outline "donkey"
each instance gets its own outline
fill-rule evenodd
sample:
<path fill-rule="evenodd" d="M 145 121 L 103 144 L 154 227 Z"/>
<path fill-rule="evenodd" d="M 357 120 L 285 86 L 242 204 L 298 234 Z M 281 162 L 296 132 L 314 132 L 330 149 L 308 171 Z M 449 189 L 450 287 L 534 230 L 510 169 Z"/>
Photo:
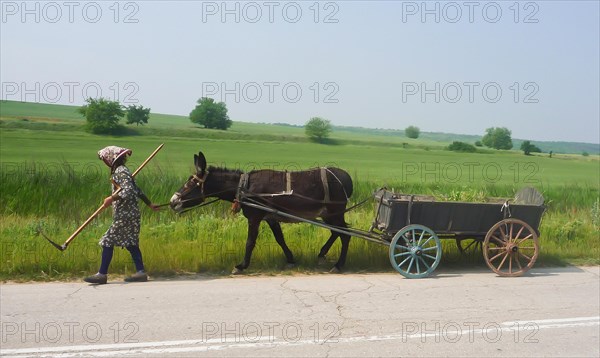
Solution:
<path fill-rule="evenodd" d="M 255 170 L 247 173 L 237 170 L 213 167 L 208 168 L 204 154 L 200 152 L 194 156 L 195 173 L 187 181 L 171 198 L 170 207 L 178 213 L 203 203 L 208 196 L 234 203 L 232 207 L 241 210 L 248 221 L 248 234 L 243 262 L 235 266 L 231 274 L 239 274 L 249 267 L 251 256 L 258 236 L 260 221 L 266 221 L 272 231 L 274 236 L 284 253 L 289 267 L 295 265 L 294 256 L 286 244 L 279 222 L 300 222 L 272 212 L 276 210 L 300 218 L 312 220 L 320 217 L 323 222 L 333 227 L 347 228 L 344 216 L 347 202 L 353 191 L 352 179 L 346 171 L 335 167 L 321 168 L 292 172 L 268 170 Z M 321 249 L 318 256 L 320 262 L 324 261 L 325 256 L 337 238 L 341 238 L 341 253 L 331 272 L 340 272 L 345 263 L 350 239 L 349 235 L 332 230 L 330 238 Z M 260 204 L 275 210 L 270 211 L 249 206 L 248 203 Z"/>

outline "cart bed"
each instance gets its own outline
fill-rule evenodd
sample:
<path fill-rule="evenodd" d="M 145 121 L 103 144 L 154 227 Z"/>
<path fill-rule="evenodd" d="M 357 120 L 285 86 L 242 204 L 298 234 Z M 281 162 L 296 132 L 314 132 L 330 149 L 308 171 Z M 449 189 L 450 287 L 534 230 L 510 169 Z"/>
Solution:
<path fill-rule="evenodd" d="M 508 208 L 511 216 L 505 213 L 504 203 L 439 202 L 430 197 L 415 195 L 400 195 L 383 189 L 376 195 L 376 199 L 379 203 L 375 220 L 374 227 L 383 232 L 388 236 L 392 236 L 401 229 L 410 224 L 418 224 L 423 225 L 431 229 L 439 235 L 450 235 L 476 237 L 483 237 L 494 224 L 508 217 L 519 219 L 527 223 L 539 234 L 539 227 L 542 215 L 545 209 L 543 205 L 509 204 Z"/>

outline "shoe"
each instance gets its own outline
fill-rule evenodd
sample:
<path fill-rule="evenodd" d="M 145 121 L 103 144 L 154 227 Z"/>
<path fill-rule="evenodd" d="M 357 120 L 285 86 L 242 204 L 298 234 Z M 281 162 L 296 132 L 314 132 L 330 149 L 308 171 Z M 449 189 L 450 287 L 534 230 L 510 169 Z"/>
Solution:
<path fill-rule="evenodd" d="M 97 273 L 97 274 L 84 278 L 84 281 L 93 284 L 106 284 L 107 282 L 107 274 L 103 274 Z"/>
<path fill-rule="evenodd" d="M 124 281 L 127 282 L 146 282 L 148 279 L 147 273 L 143 271 L 139 271 L 137 272 L 131 276 L 125 278 Z"/>

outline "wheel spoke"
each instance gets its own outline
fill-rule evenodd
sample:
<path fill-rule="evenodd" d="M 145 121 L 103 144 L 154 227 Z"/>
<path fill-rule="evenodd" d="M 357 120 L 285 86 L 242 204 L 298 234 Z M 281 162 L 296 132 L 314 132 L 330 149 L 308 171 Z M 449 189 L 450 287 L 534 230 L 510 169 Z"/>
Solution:
<path fill-rule="evenodd" d="M 429 241 L 433 239 L 433 236 L 430 236 L 422 245 L 422 246 L 426 246 Z"/>
<path fill-rule="evenodd" d="M 506 241 L 506 234 L 504 230 L 503 229 L 502 225 L 500 225 L 499 228 L 502 238 L 503 238 L 502 241 Z"/>
<path fill-rule="evenodd" d="M 419 258 L 422 262 L 427 268 L 427 270 L 430 270 L 431 268 L 426 262 L 423 258 L 419 257 Z"/>
<path fill-rule="evenodd" d="M 494 235 L 492 235 L 491 238 L 492 239 L 495 239 L 495 243 L 500 244 L 498 245 L 502 245 L 504 244 L 504 240 L 501 239 Z M 493 240 L 490 240 L 490 241 L 491 242 Z"/>
<path fill-rule="evenodd" d="M 410 252 L 402 252 L 404 253 L 395 254 L 394 257 L 397 257 L 401 256 L 410 255 Z"/>
<path fill-rule="evenodd" d="M 433 246 L 431 247 L 427 247 L 429 248 L 422 249 L 422 251 L 427 251 L 436 250 L 437 248 L 437 246 Z"/>
<path fill-rule="evenodd" d="M 528 246 L 524 247 L 519 247 L 519 250 L 534 250 L 535 252 L 535 246 Z"/>
<path fill-rule="evenodd" d="M 519 260 L 519 256 L 517 254 L 515 257 L 515 260 L 519 268 L 519 270 L 520 272 L 523 268 Z"/>
<path fill-rule="evenodd" d="M 524 242 L 526 240 L 530 239 L 533 235 L 534 234 L 530 234 L 528 235 L 517 243 L 515 240 L 515 243 L 517 246 Z"/>
<path fill-rule="evenodd" d="M 478 242 L 475 240 L 474 240 L 468 244 L 463 250 L 466 251 L 472 246 Z"/>
<path fill-rule="evenodd" d="M 407 238 L 406 233 L 401 236 L 405 243 L 407 247 L 411 247 L 413 246 L 410 241 L 408 237 Z"/>
<path fill-rule="evenodd" d="M 501 269 L 501 268 L 505 262 L 507 257 L 509 256 L 509 252 L 506 252 L 506 254 L 500 264 L 497 268 L 498 271 L 502 270 Z"/>
<path fill-rule="evenodd" d="M 398 265 L 399 268 L 407 261 L 412 257 L 410 256 L 405 259 L 399 264 Z"/>
<path fill-rule="evenodd" d="M 533 260 L 532 259 L 532 258 L 524 254 L 520 251 L 518 252 L 520 256 L 522 256 L 528 260 L 529 261 Z"/>
<path fill-rule="evenodd" d="M 395 246 L 396 248 L 400 248 L 405 250 L 409 250 L 409 249 L 408 247 L 396 244 Z"/>
<path fill-rule="evenodd" d="M 520 230 L 519 230 L 514 239 L 515 245 L 520 236 L 522 232 L 525 228 L 524 226 L 521 226 Z"/>
<path fill-rule="evenodd" d="M 513 237 L 513 226 L 514 226 L 512 222 L 510 225 L 509 233 L 508 242 L 511 242 Z"/>
<path fill-rule="evenodd" d="M 497 258 L 499 257 L 507 251 L 504 251 L 496 255 L 489 259 L 490 263 L 491 262 Z"/>
<path fill-rule="evenodd" d="M 416 263 L 417 274 L 420 274 L 421 273 L 420 268 L 419 261 L 419 257 L 417 256 L 415 261 Z"/>
<path fill-rule="evenodd" d="M 488 247 L 488 250 L 501 250 L 505 249 L 504 247 L 500 247 L 496 246 L 498 247 Z"/>
<path fill-rule="evenodd" d="M 425 233 L 425 230 L 423 230 L 422 229 L 421 234 L 417 243 L 417 246 L 420 246 L 421 244 L 421 242 Z"/>
<path fill-rule="evenodd" d="M 436 257 L 426 254 L 423 254 L 421 255 L 431 259 L 435 261 L 436 259 Z"/>
<path fill-rule="evenodd" d="M 508 271 L 509 269 L 509 274 L 513 273 L 512 272 L 512 260 L 513 256 L 510 252 L 509 254 L 509 267 Z M 511 232 L 512 230 L 512 225 L 511 227 Z"/>
<path fill-rule="evenodd" d="M 410 273 L 410 271 L 414 262 L 414 257 L 410 256 L 412 257 L 408 257 L 412 259 L 411 260 L 408 267 L 406 271 L 409 273 Z"/>

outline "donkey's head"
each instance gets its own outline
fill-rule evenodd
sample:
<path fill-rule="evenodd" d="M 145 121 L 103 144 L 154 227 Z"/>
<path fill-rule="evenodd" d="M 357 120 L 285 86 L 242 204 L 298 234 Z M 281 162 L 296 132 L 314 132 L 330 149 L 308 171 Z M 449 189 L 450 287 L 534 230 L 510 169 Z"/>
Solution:
<path fill-rule="evenodd" d="M 207 165 L 205 157 L 201 151 L 198 155 L 194 155 L 195 174 L 189 177 L 183 186 L 176 192 L 175 192 L 170 201 L 170 206 L 175 212 L 180 212 L 187 208 L 189 208 L 203 203 L 206 197 L 205 188 L 205 183 L 209 174 L 206 168 Z"/>

